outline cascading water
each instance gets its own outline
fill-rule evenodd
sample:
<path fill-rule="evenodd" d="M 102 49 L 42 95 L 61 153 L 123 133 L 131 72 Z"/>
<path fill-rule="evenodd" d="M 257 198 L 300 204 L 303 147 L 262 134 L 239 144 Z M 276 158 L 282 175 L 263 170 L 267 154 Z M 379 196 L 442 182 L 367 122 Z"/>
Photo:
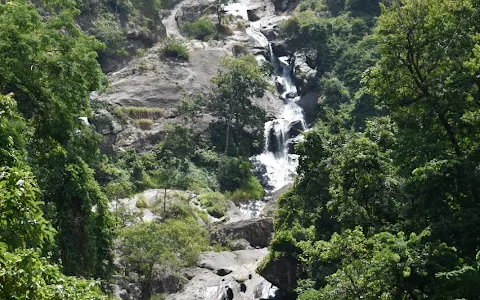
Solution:
<path fill-rule="evenodd" d="M 258 41 L 260 35 L 268 45 L 270 50 L 270 61 L 274 67 L 274 73 L 271 78 L 285 104 L 280 118 L 271 120 L 265 123 L 264 134 L 264 148 L 263 153 L 252 158 L 255 168 L 262 177 L 262 182 L 266 188 L 267 195 L 266 200 L 276 191 L 293 182 L 298 164 L 298 155 L 293 154 L 293 145 L 302 140 L 302 132 L 307 129 L 307 125 L 305 121 L 302 108 L 295 103 L 301 98 L 297 95 L 297 89 L 292 78 L 292 62 L 290 57 L 285 56 L 281 57 L 277 57 L 265 36 L 264 36 L 252 26 L 250 30 L 255 34 L 248 33 Z M 265 201 L 251 201 L 240 207 L 241 211 L 250 218 L 254 217 L 258 217 L 265 206 Z"/>
<path fill-rule="evenodd" d="M 252 160 L 264 170 L 264 183 L 267 183 L 267 192 L 273 192 L 292 182 L 296 172 L 296 168 L 298 164 L 298 155 L 292 154 L 292 146 L 301 139 L 301 132 L 307 129 L 302 108 L 295 103 L 299 98 L 297 94 L 297 90 L 292 78 L 292 65 L 289 57 L 276 57 L 270 45 L 270 60 L 274 67 L 274 74 L 271 78 L 279 91 L 281 98 L 285 103 L 281 117 L 265 123 L 264 137 L 265 145 L 263 153 L 257 156 Z"/>

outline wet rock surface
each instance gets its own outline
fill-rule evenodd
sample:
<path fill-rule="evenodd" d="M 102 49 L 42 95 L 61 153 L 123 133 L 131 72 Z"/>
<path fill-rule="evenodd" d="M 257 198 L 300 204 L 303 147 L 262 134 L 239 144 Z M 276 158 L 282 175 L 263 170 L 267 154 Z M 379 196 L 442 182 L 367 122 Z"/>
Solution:
<path fill-rule="evenodd" d="M 256 273 L 255 271 L 262 259 L 268 254 L 268 249 L 243 250 L 228 252 L 206 252 L 201 254 L 197 264 L 197 268 L 189 269 L 188 272 L 192 277 L 181 292 L 167 296 L 167 300 L 206 300 L 223 299 L 239 300 L 272 299 L 278 291 L 267 281 Z"/>

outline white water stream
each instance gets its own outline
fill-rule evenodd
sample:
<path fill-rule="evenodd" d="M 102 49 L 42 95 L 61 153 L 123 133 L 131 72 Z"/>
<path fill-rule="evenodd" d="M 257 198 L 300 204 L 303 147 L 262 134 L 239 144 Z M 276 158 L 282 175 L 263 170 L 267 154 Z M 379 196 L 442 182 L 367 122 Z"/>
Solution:
<path fill-rule="evenodd" d="M 246 30 L 246 34 L 252 39 L 261 47 L 269 49 L 269 59 L 274 67 L 274 71 L 271 77 L 272 84 L 276 86 L 281 98 L 284 103 L 283 110 L 277 119 L 270 120 L 265 123 L 264 132 L 264 148 L 263 153 L 253 157 L 251 159 L 257 170 L 261 170 L 262 176 L 262 182 L 266 187 L 267 196 L 265 200 L 253 201 L 241 205 L 240 209 L 243 215 L 248 218 L 258 217 L 266 205 L 266 202 L 274 192 L 293 182 L 298 164 L 298 155 L 292 153 L 293 145 L 299 142 L 302 138 L 301 132 L 307 129 L 307 125 L 305 121 L 302 108 L 295 103 L 301 98 L 297 95 L 297 90 L 292 77 L 293 73 L 292 58 L 287 56 L 279 57 L 276 56 L 268 40 L 262 33 L 260 29 L 262 25 L 260 20 L 256 22 L 250 22 L 250 26 Z M 225 11 L 233 15 L 240 16 L 246 20 L 248 20 L 246 9 L 241 3 L 235 3 L 225 6 Z"/>

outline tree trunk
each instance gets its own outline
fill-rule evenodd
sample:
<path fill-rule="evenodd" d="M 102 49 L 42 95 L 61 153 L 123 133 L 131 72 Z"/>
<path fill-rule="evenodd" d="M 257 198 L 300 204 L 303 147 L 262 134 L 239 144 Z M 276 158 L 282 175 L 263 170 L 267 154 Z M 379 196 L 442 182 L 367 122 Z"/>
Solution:
<path fill-rule="evenodd" d="M 166 211 L 166 200 L 167 194 L 167 190 L 165 187 L 164 192 L 164 214 Z"/>
<path fill-rule="evenodd" d="M 227 122 L 226 138 L 225 153 L 227 156 L 228 154 L 228 149 L 229 141 L 229 137 L 230 125 L 228 121 Z"/>

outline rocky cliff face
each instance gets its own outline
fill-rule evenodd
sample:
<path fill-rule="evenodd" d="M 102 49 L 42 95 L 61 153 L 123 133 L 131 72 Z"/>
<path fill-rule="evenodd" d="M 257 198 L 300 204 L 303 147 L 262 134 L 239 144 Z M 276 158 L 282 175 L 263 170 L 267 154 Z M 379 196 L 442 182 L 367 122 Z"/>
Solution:
<path fill-rule="evenodd" d="M 264 35 L 259 38 L 256 36 L 263 33 L 268 39 L 273 41 L 273 49 L 277 56 L 284 55 L 293 55 L 281 41 L 275 41 L 278 24 L 289 16 L 275 10 L 275 2 L 252 0 L 244 0 L 227 12 L 237 18 L 243 15 L 261 30 L 257 33 L 251 28 L 234 31 L 232 35 L 221 41 L 202 42 L 193 40 L 186 40 L 181 34 L 180 28 L 184 23 L 200 17 L 202 12 L 207 14 L 212 13 L 213 0 L 185 0 L 178 3 L 164 19 L 162 25 L 169 35 L 173 35 L 186 42 L 190 50 L 190 60 L 186 62 L 162 60 L 160 56 L 161 45 L 157 44 L 148 50 L 143 57 L 133 59 L 120 69 L 109 74 L 110 86 L 106 92 L 92 95 L 92 101 L 111 105 L 110 113 L 113 118 L 108 117 L 112 122 L 106 124 L 99 130 L 104 136 L 102 146 L 103 151 L 112 151 L 115 147 L 132 146 L 144 148 L 157 143 L 163 138 L 165 125 L 184 122 L 182 118 L 177 115 L 176 107 L 182 95 L 195 93 L 209 88 L 209 79 L 219 70 L 219 61 L 222 56 L 236 54 L 239 45 L 247 46 L 260 62 L 269 59 L 269 47 Z M 141 129 L 132 122 L 121 122 L 113 112 L 119 106 L 151 107 L 164 109 L 164 114 L 154 120 L 149 129 Z M 316 95 L 308 95 L 308 84 L 315 80 L 316 71 L 309 66 L 304 55 L 295 55 L 294 78 L 301 94 L 307 96 L 299 101 L 309 111 L 317 103 Z M 271 118 L 281 114 L 283 103 L 276 93 L 267 92 L 263 99 L 257 99 L 257 104 L 265 109 Z M 210 119 L 207 115 L 195 127 L 200 130 L 205 129 Z M 97 117 L 105 116 L 105 112 L 96 113 Z M 288 6 L 293 6 L 295 2 L 287 1 Z"/>

